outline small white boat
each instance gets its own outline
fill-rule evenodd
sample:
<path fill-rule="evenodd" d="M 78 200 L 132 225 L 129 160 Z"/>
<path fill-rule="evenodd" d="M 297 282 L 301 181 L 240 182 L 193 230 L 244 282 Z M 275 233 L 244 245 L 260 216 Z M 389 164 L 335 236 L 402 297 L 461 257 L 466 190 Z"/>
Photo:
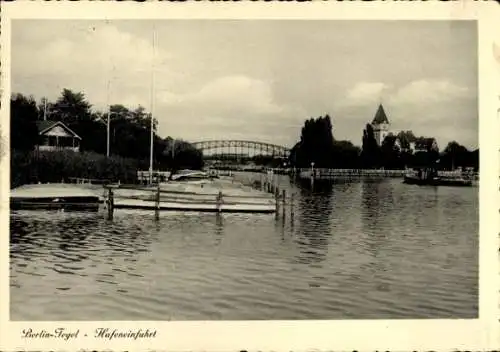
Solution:
<path fill-rule="evenodd" d="M 59 209 L 70 210 L 97 211 L 103 200 L 98 191 L 82 185 L 72 184 L 55 183 L 53 184 L 36 184 L 24 185 L 11 190 L 10 195 L 10 206 L 11 210 L 25 210 L 29 209 L 38 210 L 54 210 Z"/>

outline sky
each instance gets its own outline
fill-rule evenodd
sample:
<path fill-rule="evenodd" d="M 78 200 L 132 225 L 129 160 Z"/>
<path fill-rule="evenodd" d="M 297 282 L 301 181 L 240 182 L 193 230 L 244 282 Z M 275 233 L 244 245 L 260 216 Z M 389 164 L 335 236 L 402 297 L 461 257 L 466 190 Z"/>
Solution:
<path fill-rule="evenodd" d="M 100 21 L 76 20 L 14 20 L 12 25 L 11 92 L 33 95 L 39 101 L 43 96 L 55 101 L 64 88 L 84 93 L 95 110 L 105 111 L 107 102 L 134 108 L 141 104 L 159 120 L 159 133 L 161 137 L 171 136 L 193 142 L 216 139 L 237 139 L 261 141 L 292 147 L 299 139 L 302 126 L 306 119 L 329 114 L 333 122 L 333 134 L 336 139 L 350 141 L 360 146 L 363 129 L 373 118 L 379 104 L 383 104 L 393 131 L 412 130 L 416 136 L 435 137 L 442 150 L 449 141 L 455 140 L 469 148 L 478 148 L 478 100 L 477 25 L 471 21 L 232 20 L 134 20 Z"/>

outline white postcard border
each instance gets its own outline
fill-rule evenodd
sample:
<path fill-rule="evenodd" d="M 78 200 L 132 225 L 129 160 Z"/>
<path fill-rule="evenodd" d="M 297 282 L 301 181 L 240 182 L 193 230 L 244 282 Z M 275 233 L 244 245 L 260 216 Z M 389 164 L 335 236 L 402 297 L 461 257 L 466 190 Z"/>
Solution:
<path fill-rule="evenodd" d="M 14 322 L 9 321 L 9 235 L 8 227 L 9 221 L 9 152 L 5 151 L 2 157 L 0 223 L 2 227 L 0 249 L 1 253 L 0 350 L 105 350 L 212 350 L 216 351 L 253 350 L 269 350 L 282 351 L 314 349 L 321 350 L 489 350 L 499 346 L 498 303 L 499 274 L 498 270 L 499 196 L 499 152 L 500 117 L 496 115 L 500 102 L 500 62 L 495 61 L 491 51 L 494 41 L 500 46 L 500 7 L 495 3 L 476 1 L 440 2 L 366 2 L 257 3 L 253 2 L 221 3 L 197 2 L 180 3 L 56 2 L 26 2 L 2 3 L 1 21 L 2 95 L 1 130 L 4 144 L 8 143 L 10 80 L 9 64 L 11 20 L 29 18 L 65 19 L 142 18 L 158 19 L 175 18 L 299 19 L 343 19 L 371 20 L 390 19 L 433 20 L 467 19 L 478 20 L 479 83 L 480 187 L 480 281 L 479 319 L 465 320 L 377 320 L 209 322 Z M 89 337 L 71 341 L 34 339 L 21 339 L 21 331 L 26 328 L 52 330 L 58 327 L 78 330 Z M 91 337 L 95 328 L 124 329 L 156 329 L 156 338 L 147 340 L 95 339 Z"/>

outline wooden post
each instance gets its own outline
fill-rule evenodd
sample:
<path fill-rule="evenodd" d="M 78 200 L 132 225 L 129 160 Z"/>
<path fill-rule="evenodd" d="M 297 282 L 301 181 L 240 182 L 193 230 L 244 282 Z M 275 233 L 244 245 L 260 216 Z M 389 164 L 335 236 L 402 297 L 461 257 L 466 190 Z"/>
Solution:
<path fill-rule="evenodd" d="M 107 207 L 108 207 L 108 220 L 112 220 L 113 219 L 114 205 L 114 200 L 112 188 L 108 188 Z"/>
<path fill-rule="evenodd" d="M 217 211 L 219 214 L 222 210 L 223 196 L 222 191 L 219 191 L 218 196 L 217 194 L 216 201 Z"/>
<path fill-rule="evenodd" d="M 276 214 L 275 214 L 277 218 L 279 214 L 279 193 L 277 192 L 274 193 L 275 199 L 275 204 L 276 208 L 275 210 Z"/>
<path fill-rule="evenodd" d="M 157 187 L 155 199 L 155 220 L 159 220 L 160 204 L 160 185 L 158 181 L 157 186 Z"/>
<path fill-rule="evenodd" d="M 292 191 L 290 202 L 290 209 L 292 221 L 293 221 L 294 211 L 294 197 L 295 193 L 293 192 Z"/>
<path fill-rule="evenodd" d="M 286 196 L 286 190 L 282 190 L 282 209 L 283 207 L 282 211 L 284 217 L 285 216 L 285 212 Z"/>

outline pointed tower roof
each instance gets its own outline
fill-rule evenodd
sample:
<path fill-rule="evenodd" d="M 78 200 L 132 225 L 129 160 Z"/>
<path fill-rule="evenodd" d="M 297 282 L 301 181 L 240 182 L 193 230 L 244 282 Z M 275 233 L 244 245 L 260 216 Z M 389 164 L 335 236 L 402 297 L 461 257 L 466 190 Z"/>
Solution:
<path fill-rule="evenodd" d="M 373 125 L 388 124 L 389 124 L 389 122 L 383 107 L 381 103 L 378 108 L 374 118 L 372 122 Z"/>

